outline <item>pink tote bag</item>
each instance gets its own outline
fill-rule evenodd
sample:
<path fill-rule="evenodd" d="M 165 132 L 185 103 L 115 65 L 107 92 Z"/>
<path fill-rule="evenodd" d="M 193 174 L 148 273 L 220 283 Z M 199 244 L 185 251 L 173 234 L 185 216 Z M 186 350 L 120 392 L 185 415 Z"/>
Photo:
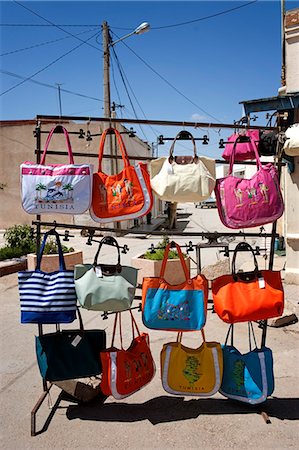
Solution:
<path fill-rule="evenodd" d="M 257 129 L 252 130 L 248 129 L 250 130 L 246 130 L 246 133 L 235 133 L 228 138 L 228 142 L 225 147 L 224 151 L 222 155 L 222 158 L 229 161 L 233 150 L 234 144 L 236 142 L 237 138 L 238 140 L 235 152 L 235 161 L 239 161 L 255 159 L 255 153 L 254 146 L 258 145 L 260 138 L 260 131 Z"/>
<path fill-rule="evenodd" d="M 235 159 L 236 141 L 234 145 L 230 160 L 229 176 L 216 180 L 215 192 L 218 211 L 222 223 L 229 228 L 237 229 L 254 227 L 273 222 L 283 214 L 284 208 L 277 172 L 273 164 L 269 163 L 263 166 L 260 161 L 257 148 L 254 142 L 252 142 L 255 154 L 257 166 L 257 172 L 249 179 L 244 179 L 233 176 L 233 166 Z"/>

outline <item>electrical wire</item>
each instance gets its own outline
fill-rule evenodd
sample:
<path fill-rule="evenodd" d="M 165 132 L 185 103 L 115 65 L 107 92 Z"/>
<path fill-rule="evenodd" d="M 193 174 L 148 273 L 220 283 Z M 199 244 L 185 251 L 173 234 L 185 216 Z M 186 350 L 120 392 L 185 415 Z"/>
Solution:
<path fill-rule="evenodd" d="M 182 26 L 214 18 L 231 12 L 251 5 L 252 4 L 257 3 L 258 0 L 254 0 L 245 4 L 240 5 L 236 7 L 221 11 L 222 12 L 212 14 L 210 15 L 195 19 L 179 23 L 161 26 L 157 27 L 152 27 L 151 25 L 151 30 L 157 30 L 176 27 Z M 134 29 L 135 28 L 114 27 L 111 28 L 115 29 L 129 31 L 133 31 Z"/>
<path fill-rule="evenodd" d="M 20 52 L 33 49 L 34 48 L 50 44 L 60 41 L 65 40 L 70 38 L 72 36 L 68 36 L 60 38 L 53 40 L 44 42 L 32 45 L 32 46 L 27 47 L 19 49 L 0 54 L 1 57 Z M 75 36 L 77 36 L 83 34 L 85 34 L 89 32 L 94 31 L 98 27 L 82 31 Z"/>
<path fill-rule="evenodd" d="M 138 119 L 138 116 L 128 90 L 123 74 L 121 69 L 119 65 L 118 66 L 119 71 L 124 87 L 126 92 L 133 111 L 136 119 Z M 148 141 L 148 139 L 141 125 L 139 125 L 139 127 L 146 141 Z M 114 56 L 115 55 L 115 51 L 113 51 Z"/>
<path fill-rule="evenodd" d="M 0 24 L 0 26 L 7 27 L 50 27 L 54 26 L 67 27 L 100 27 L 100 25 L 96 24 L 54 24 L 56 25 L 48 24 L 23 24 L 25 23 L 19 24 L 12 24 L 14 23 L 9 24 L 3 23 L 4 24 Z"/>
<path fill-rule="evenodd" d="M 126 81 L 126 82 L 130 89 L 134 97 L 136 102 L 140 109 L 145 119 L 148 120 L 148 119 L 143 110 L 130 84 L 122 66 L 117 55 L 114 47 L 112 47 L 114 57 L 115 57 L 119 69 L 122 73 Z M 149 127 L 152 131 L 156 138 L 158 137 L 159 131 L 155 130 L 150 124 Z"/>
<path fill-rule="evenodd" d="M 46 18 L 39 14 L 34 11 L 21 3 L 15 0 L 13 0 L 14 3 L 23 8 L 27 10 L 31 13 L 42 19 L 53 26 L 59 29 L 65 33 L 71 36 L 85 44 L 89 45 L 90 47 L 94 48 L 99 51 L 103 51 L 101 49 L 81 39 L 77 36 L 72 33 L 69 32 L 60 26 L 55 24 Z"/>
<path fill-rule="evenodd" d="M 120 113 L 121 117 L 123 117 L 122 112 L 122 106 L 120 96 L 116 82 L 115 77 L 114 67 L 113 60 L 111 60 L 111 67 L 112 77 L 116 93 L 117 93 L 117 97 L 119 102 L 120 108 Z"/>
<path fill-rule="evenodd" d="M 31 80 L 33 78 L 37 75 L 56 63 L 57 62 L 77 49 L 86 43 L 86 42 L 82 41 L 84 42 L 77 45 L 77 46 L 65 53 L 36 72 L 19 83 L 2 92 L 0 95 L 1 96 L 13 90 L 27 81 Z M 92 39 L 94 37 L 98 34 L 98 32 L 88 38 L 88 40 Z"/>
<path fill-rule="evenodd" d="M 190 99 L 178 89 L 163 76 L 157 72 L 154 68 L 141 57 L 130 47 L 123 41 L 120 42 L 127 47 L 136 57 L 140 60 L 153 72 L 175 91 L 184 98 L 190 103 L 204 113 L 218 122 L 222 121 L 209 113 L 197 104 Z M 114 33 L 117 38 L 118 36 Z"/>
<path fill-rule="evenodd" d="M 0 69 L 0 73 L 17 78 L 24 80 L 26 80 L 30 82 L 41 86 L 46 87 L 57 90 L 57 86 L 38 81 L 33 79 L 27 80 L 27 78 L 18 74 Z M 92 100 L 99 102 L 105 103 L 105 101 L 101 99 L 76 92 L 67 89 L 61 88 L 60 87 L 61 92 L 67 93 L 68 94 L 73 95 Z M 121 107 L 123 105 L 116 104 L 117 107 Z"/>

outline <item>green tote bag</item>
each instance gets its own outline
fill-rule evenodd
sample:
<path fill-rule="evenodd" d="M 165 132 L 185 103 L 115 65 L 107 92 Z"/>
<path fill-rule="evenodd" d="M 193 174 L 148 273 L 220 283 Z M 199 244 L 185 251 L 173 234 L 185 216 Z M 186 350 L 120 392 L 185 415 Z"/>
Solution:
<path fill-rule="evenodd" d="M 137 269 L 127 266 L 122 266 L 120 262 L 120 248 L 115 238 L 108 236 L 102 239 L 94 259 L 93 264 L 80 264 L 75 266 L 75 287 L 78 300 L 82 307 L 89 310 L 100 311 L 107 311 L 118 312 L 126 310 L 130 308 L 134 298 L 137 282 Z M 98 257 L 103 244 L 111 245 L 117 248 L 118 254 L 118 261 L 116 265 L 98 264 Z"/>

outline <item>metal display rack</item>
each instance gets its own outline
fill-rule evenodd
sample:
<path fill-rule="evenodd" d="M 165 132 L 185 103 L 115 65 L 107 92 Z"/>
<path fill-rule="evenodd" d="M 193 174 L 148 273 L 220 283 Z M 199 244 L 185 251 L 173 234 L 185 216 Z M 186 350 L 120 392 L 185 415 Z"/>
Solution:
<path fill-rule="evenodd" d="M 208 239 L 209 243 L 198 243 L 194 245 L 196 252 L 196 259 L 197 271 L 201 272 L 201 251 L 203 248 L 220 247 L 227 257 L 229 253 L 229 243 L 219 242 L 216 240 L 220 237 L 240 237 L 244 238 L 257 237 L 271 238 L 268 268 L 272 271 L 274 260 L 274 252 L 275 238 L 279 236 L 276 232 L 277 225 L 276 220 L 272 225 L 272 229 L 271 233 L 259 232 L 223 232 L 219 233 L 211 232 L 182 232 L 173 230 L 155 231 L 146 231 L 126 229 L 115 228 L 68 224 L 57 222 L 43 221 L 39 214 L 32 223 L 36 228 L 37 253 L 40 247 L 42 227 L 53 227 L 63 229 L 75 229 L 88 232 L 90 236 L 97 232 L 116 232 L 121 235 L 127 234 L 161 236 L 165 235 L 174 237 L 176 236 Z M 98 117 L 70 116 L 36 115 L 36 127 L 34 133 L 36 140 L 36 164 L 40 163 L 42 151 L 41 146 L 41 134 L 49 134 L 49 130 L 43 130 L 41 127 L 55 121 L 58 125 L 63 122 L 70 121 L 89 122 L 104 122 L 109 126 L 118 124 L 144 124 L 148 125 L 201 128 L 232 129 L 249 129 L 277 130 L 277 127 L 273 127 L 249 125 L 249 117 L 246 125 L 236 123 L 232 124 L 174 121 L 107 118 Z M 50 391 L 52 384 L 43 379 L 43 392 L 31 411 L 31 435 L 35 436 L 45 430 L 54 413 L 53 408 L 42 430 L 37 432 L 36 427 L 36 414 Z M 260 322 L 259 326 L 262 328 L 262 337 L 261 344 L 265 346 L 267 325 L 267 320 Z M 98 153 L 77 152 L 73 152 L 74 156 L 98 158 Z M 132 156 L 128 155 L 131 160 L 149 161 L 154 158 L 139 156 Z M 280 180 L 282 163 L 281 155 L 279 155 L 276 160 Z M 46 154 L 59 155 L 67 155 L 67 151 L 51 150 Z M 115 155 L 104 155 L 103 158 L 114 159 L 121 159 L 121 156 Z M 78 123 L 78 132 L 70 132 L 82 138 L 82 129 Z M 242 161 L 235 164 L 250 165 L 255 164 L 255 162 L 248 161 Z M 42 324 L 38 324 L 38 331 L 40 336 L 43 332 Z M 103 319 L 107 319 L 109 314 L 116 314 L 107 312 L 101 315 Z M 57 407 L 62 397 L 61 392 L 54 406 Z M 220 160 L 216 160 L 216 163 L 226 164 L 228 161 Z M 131 309 L 141 310 L 140 305 Z M 193 247 L 191 240 L 188 245 Z M 263 417 L 267 413 L 261 412 Z"/>

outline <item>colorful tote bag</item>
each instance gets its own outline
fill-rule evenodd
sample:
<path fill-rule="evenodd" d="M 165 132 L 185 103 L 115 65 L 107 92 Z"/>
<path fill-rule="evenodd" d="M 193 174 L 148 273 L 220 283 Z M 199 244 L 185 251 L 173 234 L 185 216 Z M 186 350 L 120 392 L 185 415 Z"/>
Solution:
<path fill-rule="evenodd" d="M 152 207 L 153 200 L 149 177 L 145 164 L 139 163 L 134 166 L 130 165 L 129 159 L 120 132 L 112 127 L 104 131 L 101 138 L 99 152 L 99 161 L 98 172 L 93 174 L 93 184 L 92 203 L 90 212 L 92 219 L 97 222 L 104 223 L 133 219 L 140 217 L 148 213 Z M 102 170 L 102 163 L 105 141 L 108 133 L 115 133 L 124 164 L 123 170 L 119 173 L 115 175 L 107 175 Z"/>
<path fill-rule="evenodd" d="M 163 346 L 160 357 L 161 361 L 161 377 L 164 390 L 169 393 L 177 395 L 186 395 L 204 397 L 208 397 L 213 395 L 219 390 L 221 383 L 223 366 L 221 345 L 216 342 L 206 342 L 203 329 L 201 331 L 203 340 L 203 344 L 197 349 L 186 347 L 181 344 L 182 333 L 178 334 L 177 341 L 165 344 Z"/>
<path fill-rule="evenodd" d="M 255 159 L 255 153 L 254 146 L 259 146 L 260 136 L 260 132 L 257 128 L 252 130 L 250 129 L 243 132 L 235 133 L 228 138 L 228 142 L 225 147 L 225 149 L 222 155 L 222 158 L 229 161 L 233 150 L 234 144 L 237 140 L 236 146 L 235 153 L 235 160 L 238 161 L 248 160 Z"/>
<path fill-rule="evenodd" d="M 215 160 L 205 157 L 197 156 L 195 141 L 191 133 L 184 131 L 184 134 L 188 134 L 193 143 L 194 151 L 194 156 L 174 156 L 174 148 L 176 141 L 181 138 L 182 130 L 174 140 L 170 150 L 169 158 L 161 158 L 151 161 L 150 166 L 151 186 L 156 195 L 163 200 L 173 202 L 199 202 L 209 198 L 215 186 L 216 175 L 215 174 Z"/>
<path fill-rule="evenodd" d="M 228 176 L 216 180 L 215 194 L 219 216 L 223 224 L 229 228 L 237 229 L 250 227 L 254 227 L 270 223 L 276 220 L 283 214 L 284 208 L 277 172 L 273 164 L 269 163 L 263 166 L 260 161 L 256 145 L 253 140 L 252 143 L 255 153 L 257 166 L 257 172 L 249 179 L 244 179 L 233 176 L 233 169 L 237 139 L 234 144 L 230 160 L 230 166 Z"/>
<path fill-rule="evenodd" d="M 147 328 L 154 329 L 174 331 L 189 331 L 200 330 L 205 324 L 207 311 L 208 289 L 208 280 L 202 275 L 198 275 L 191 279 L 181 249 L 177 243 L 171 242 L 165 249 L 164 257 L 161 268 L 160 277 L 144 277 L 142 287 L 142 319 L 144 324 Z M 164 275 L 169 251 L 172 246 L 176 247 L 185 275 L 186 281 L 178 285 L 171 285 L 164 279 Z"/>
<path fill-rule="evenodd" d="M 92 175 L 92 165 L 88 164 L 74 164 L 74 162 L 70 140 L 67 130 L 63 126 L 59 125 L 51 130 L 47 138 L 40 164 L 36 164 L 31 162 L 25 162 L 20 166 L 21 173 L 22 205 L 25 211 L 30 214 L 43 214 L 47 213 L 62 214 L 80 214 L 89 209 L 91 201 Z M 45 164 L 46 155 L 52 136 L 55 131 L 63 131 L 66 141 L 69 158 L 69 164 Z"/>
<path fill-rule="evenodd" d="M 108 236 L 103 238 L 100 242 L 93 264 L 81 264 L 75 266 L 75 287 L 78 300 L 82 307 L 89 310 L 102 311 L 123 311 L 129 308 L 133 301 L 137 284 L 137 279 L 138 269 L 128 266 L 122 266 L 120 260 L 120 249 L 118 243 L 115 238 Z M 107 244 L 116 247 L 118 254 L 118 260 L 116 265 L 106 264 L 98 264 L 98 257 L 103 244 Z"/>
<path fill-rule="evenodd" d="M 104 351 L 100 352 L 100 357 L 102 365 L 102 374 L 101 389 L 104 395 L 108 396 L 112 395 L 116 399 L 121 399 L 130 396 L 150 382 L 154 376 L 155 372 L 155 366 L 149 346 L 149 337 L 147 333 L 140 333 L 136 322 L 130 309 L 132 324 L 132 330 L 133 338 L 131 344 L 128 349 L 124 349 L 122 337 L 121 318 L 121 313 L 116 313 L 112 338 L 111 347 Z M 121 348 L 117 349 L 114 345 L 117 321 L 119 318 Z M 135 334 L 136 330 L 137 336 Z"/>
<path fill-rule="evenodd" d="M 252 324 L 248 322 L 249 332 L 249 341 L 250 351 L 246 353 L 241 353 L 233 344 L 233 325 L 230 326 L 225 344 L 222 346 L 223 356 L 223 372 L 222 383 L 219 392 L 226 397 L 235 400 L 247 403 L 252 405 L 262 403 L 273 393 L 274 389 L 273 357 L 271 349 L 264 346 L 258 349 L 256 343 Z M 251 338 L 250 333 L 252 333 L 255 344 L 255 348 L 251 349 Z M 231 345 L 227 344 L 229 333 L 231 333 Z"/>
<path fill-rule="evenodd" d="M 21 323 L 36 323 L 40 324 L 63 323 L 69 323 L 74 321 L 76 317 L 76 304 L 77 300 L 74 281 L 74 272 L 70 270 L 66 270 L 63 254 L 58 233 L 54 230 L 50 230 L 49 232 L 45 233 L 40 251 L 37 258 L 37 263 L 35 271 L 24 271 L 18 273 L 18 281 L 21 311 Z M 56 238 L 59 256 L 59 270 L 48 273 L 41 271 L 41 265 L 42 257 L 48 235 L 54 235 Z"/>
<path fill-rule="evenodd" d="M 284 308 L 284 293 L 280 271 L 264 270 L 259 270 L 257 261 L 251 246 L 245 242 L 241 242 L 236 246 L 233 257 L 232 264 L 232 275 L 224 275 L 219 277 L 212 281 L 212 292 L 214 304 L 214 310 L 222 321 L 229 323 L 236 323 L 241 322 L 263 320 L 275 317 L 281 316 Z M 237 253 L 242 250 L 251 251 L 253 255 L 255 268 L 252 272 L 242 272 L 236 273 L 235 264 Z"/>

